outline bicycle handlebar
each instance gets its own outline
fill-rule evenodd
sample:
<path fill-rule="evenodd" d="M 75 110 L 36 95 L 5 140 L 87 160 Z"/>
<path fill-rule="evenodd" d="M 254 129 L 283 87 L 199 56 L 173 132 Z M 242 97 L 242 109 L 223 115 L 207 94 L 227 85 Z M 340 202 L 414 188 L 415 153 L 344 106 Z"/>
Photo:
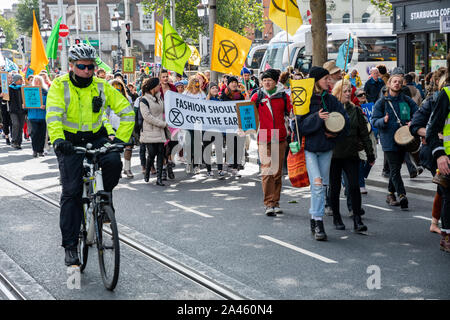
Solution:
<path fill-rule="evenodd" d="M 90 154 L 94 155 L 97 154 L 105 154 L 112 151 L 118 151 L 122 152 L 125 147 L 127 146 L 131 146 L 134 144 L 130 143 L 122 143 L 110 144 L 108 143 L 101 147 L 96 149 L 85 148 L 83 147 L 74 146 L 74 149 L 76 153 Z"/>

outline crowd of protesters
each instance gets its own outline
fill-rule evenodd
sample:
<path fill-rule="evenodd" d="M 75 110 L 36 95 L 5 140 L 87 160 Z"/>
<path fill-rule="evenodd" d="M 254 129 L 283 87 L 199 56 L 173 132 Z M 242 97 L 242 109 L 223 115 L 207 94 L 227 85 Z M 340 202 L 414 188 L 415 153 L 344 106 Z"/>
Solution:
<path fill-rule="evenodd" d="M 447 68 L 441 68 L 425 77 L 425 86 L 420 85 L 414 72 L 406 74 L 399 67 L 389 71 L 383 64 L 372 68 L 367 82 L 363 84 L 355 68 L 346 74 L 331 60 L 321 66 L 313 66 L 307 75 L 291 69 L 285 72 L 269 68 L 257 78 L 244 66 L 240 77 L 223 75 L 219 83 L 211 82 L 209 71 L 196 73 L 189 76 L 176 74 L 163 69 L 157 75 L 150 75 L 143 69 L 130 81 L 118 71 L 110 74 L 99 68 L 95 75 L 106 80 L 126 97 L 134 108 L 136 116 L 135 130 L 130 142 L 138 147 L 143 178 L 147 183 L 154 174 L 157 186 L 164 186 L 167 179 L 175 179 L 174 168 L 176 162 L 186 164 L 186 173 L 197 175 L 205 168 L 207 178 L 215 177 L 209 154 L 204 152 L 214 139 L 197 141 L 196 136 L 205 137 L 205 131 L 183 130 L 169 127 L 164 112 L 164 97 L 169 90 L 193 99 L 223 101 L 252 100 L 257 107 L 260 125 L 257 140 L 264 209 L 265 215 L 272 216 L 283 213 L 280 203 L 282 179 L 289 142 L 304 139 L 304 150 L 311 194 L 309 213 L 311 217 L 311 233 L 317 241 L 327 240 L 323 216 L 332 215 L 336 230 L 345 230 L 339 203 L 340 185 L 344 185 L 349 214 L 353 219 L 354 232 L 364 233 L 369 229 L 363 222 L 362 194 L 366 194 L 365 181 L 377 158 L 377 143 L 381 144 L 384 155 L 383 175 L 389 178 L 386 202 L 389 206 L 398 206 L 403 210 L 408 210 L 408 200 L 400 171 L 406 161 L 411 179 L 421 174 L 425 168 L 442 180 L 450 173 L 448 156 L 450 149 L 450 126 L 447 122 L 450 93 L 445 87 L 450 84 L 450 78 Z M 43 157 L 49 150 L 45 123 L 46 95 L 51 83 L 49 75 L 44 71 L 25 80 L 19 73 L 9 73 L 9 100 L 1 98 L 2 133 L 6 143 L 15 149 L 21 149 L 22 141 L 31 135 L 32 157 Z M 250 137 L 236 133 L 224 139 L 223 147 L 231 146 L 224 159 L 218 159 L 222 153 L 215 149 L 218 179 L 223 180 L 228 174 L 238 179 L 248 157 Z M 450 253 L 450 190 L 439 184 L 433 204 L 431 231 L 441 234 L 440 248 Z M 290 80 L 314 78 L 315 84 L 308 114 L 294 116 L 290 93 Z M 394 134 L 402 126 L 408 126 L 412 135 L 421 139 L 421 151 L 413 155 L 395 141 Z M 40 86 L 42 90 L 42 107 L 29 110 L 22 100 L 21 87 L 24 85 Z M 333 111 L 341 114 L 346 123 L 340 132 L 331 132 L 324 126 Z M 131 179 L 135 178 L 131 167 L 132 147 L 128 147 L 124 154 L 124 177 Z M 107 110 L 107 116 L 114 129 L 118 124 L 117 116 L 112 110 Z M 196 146 L 203 150 L 201 159 L 194 158 Z M 370 116 L 363 107 L 368 105 L 372 108 Z M 178 143 L 183 149 L 173 152 Z M 439 219 L 443 225 L 439 229 Z"/>

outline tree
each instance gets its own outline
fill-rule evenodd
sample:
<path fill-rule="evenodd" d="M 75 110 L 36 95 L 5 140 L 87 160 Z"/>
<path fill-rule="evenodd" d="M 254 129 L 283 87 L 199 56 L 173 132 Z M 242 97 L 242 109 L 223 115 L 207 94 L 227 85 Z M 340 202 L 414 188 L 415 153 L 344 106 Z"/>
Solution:
<path fill-rule="evenodd" d="M 39 25 L 40 21 L 39 16 L 39 0 L 19 0 L 19 2 L 16 17 L 18 28 L 23 35 L 27 35 L 31 37 L 32 33 L 33 21 L 33 10 L 35 11 L 36 19 Z"/>
<path fill-rule="evenodd" d="M 388 16 L 392 16 L 393 12 L 392 5 L 389 0 L 371 0 L 371 4 L 380 12 L 380 14 Z"/>
<path fill-rule="evenodd" d="M 16 40 L 18 37 L 16 27 L 16 22 L 15 18 L 7 20 L 2 16 L 0 16 L 0 27 L 2 27 L 6 38 L 5 45 L 4 43 L 3 48 L 10 48 L 10 49 L 16 44 Z"/>
<path fill-rule="evenodd" d="M 326 14 L 326 0 L 315 0 L 310 2 L 311 16 L 311 29 L 313 46 L 312 50 L 313 54 L 313 60 L 312 62 L 313 66 L 322 66 L 327 60 L 327 37 Z"/>
<path fill-rule="evenodd" d="M 217 1 L 217 24 L 232 30 L 242 35 L 246 35 L 249 29 L 255 28 L 262 31 L 264 27 L 263 7 L 259 0 L 229 0 L 227 1 Z M 205 31 L 205 26 L 201 19 L 197 15 L 197 6 L 201 0 L 175 0 L 175 11 L 176 27 L 177 31 L 183 39 L 192 39 L 192 43 L 198 43 L 199 34 Z M 170 17 L 170 0 L 144 0 L 143 3 L 146 11 L 151 12 L 155 11 L 160 16 Z"/>

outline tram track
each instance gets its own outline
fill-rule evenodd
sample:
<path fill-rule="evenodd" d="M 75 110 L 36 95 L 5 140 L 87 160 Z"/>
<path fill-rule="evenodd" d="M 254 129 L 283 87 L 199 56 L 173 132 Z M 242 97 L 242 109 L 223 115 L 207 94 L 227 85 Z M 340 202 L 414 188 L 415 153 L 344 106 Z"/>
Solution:
<path fill-rule="evenodd" d="M 234 290 L 203 274 L 191 267 L 173 259 L 165 254 L 147 246 L 131 236 L 121 233 L 121 226 L 118 222 L 119 235 L 119 239 L 121 243 L 131 248 L 147 258 L 157 262 L 172 271 L 190 280 L 200 286 L 207 289 L 212 292 L 220 298 L 227 300 L 249 300 L 250 298 L 240 294 Z M 0 173 L 0 178 L 27 192 L 40 200 L 57 208 L 60 209 L 60 205 L 57 201 L 35 191 L 30 187 L 26 186 L 12 178 Z M 26 300 L 26 298 L 7 278 L 0 273 L 0 292 L 4 293 L 10 300 Z M 111 234 L 109 228 L 105 228 L 104 233 Z"/>

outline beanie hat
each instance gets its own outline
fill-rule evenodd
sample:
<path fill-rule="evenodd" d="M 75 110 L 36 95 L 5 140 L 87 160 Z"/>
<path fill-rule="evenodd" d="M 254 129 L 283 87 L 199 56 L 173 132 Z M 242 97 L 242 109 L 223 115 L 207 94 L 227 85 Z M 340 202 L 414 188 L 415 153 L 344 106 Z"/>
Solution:
<path fill-rule="evenodd" d="M 402 76 L 404 75 L 404 71 L 403 71 L 402 67 L 395 67 L 392 72 L 391 75 L 391 76 L 394 75 L 402 75 Z"/>
<path fill-rule="evenodd" d="M 227 81 L 227 85 L 228 85 L 232 82 L 234 82 L 232 81 L 238 82 L 238 79 L 236 77 L 232 76 L 230 77 L 229 77 Z"/>
<path fill-rule="evenodd" d="M 185 84 L 181 81 L 179 81 L 175 83 L 174 86 L 177 87 Z"/>
<path fill-rule="evenodd" d="M 218 84 L 214 82 L 210 82 L 208 88 L 209 91 L 212 87 L 218 87 Z"/>
<path fill-rule="evenodd" d="M 313 66 L 310 70 L 309 74 L 309 78 L 314 78 L 316 82 L 328 75 L 329 75 L 329 71 L 326 69 L 319 66 Z"/>
<path fill-rule="evenodd" d="M 146 80 L 146 81 L 145 85 L 148 87 L 146 89 L 149 91 L 155 88 L 160 82 L 159 78 L 155 77 L 152 78 L 148 78 L 150 79 Z"/>
<path fill-rule="evenodd" d="M 262 80 L 266 78 L 270 78 L 274 80 L 276 82 L 278 82 L 280 75 L 281 72 L 279 70 L 273 69 L 268 69 L 262 74 L 261 79 Z"/>
<path fill-rule="evenodd" d="M 19 74 L 15 74 L 12 78 L 12 83 L 14 83 L 14 84 L 18 81 L 22 79 L 22 76 Z"/>
<path fill-rule="evenodd" d="M 244 67 L 243 68 L 241 71 L 241 76 L 244 74 L 251 74 L 250 70 L 248 68 Z"/>

